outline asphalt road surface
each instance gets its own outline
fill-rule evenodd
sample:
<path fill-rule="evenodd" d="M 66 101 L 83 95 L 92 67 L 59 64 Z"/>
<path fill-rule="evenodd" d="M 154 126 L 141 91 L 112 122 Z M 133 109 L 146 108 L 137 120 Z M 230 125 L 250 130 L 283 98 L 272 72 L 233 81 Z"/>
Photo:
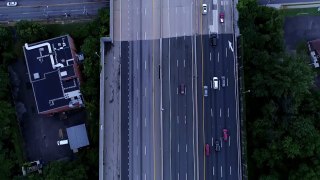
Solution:
<path fill-rule="evenodd" d="M 46 1 L 40 0 L 42 1 L 28 0 L 17 1 L 18 5 L 14 7 L 7 7 L 6 5 L 7 1 L 0 1 L 0 22 L 12 21 L 27 20 L 39 20 L 43 19 L 50 20 L 62 18 L 85 18 L 93 15 L 97 15 L 99 9 L 108 5 L 109 5 L 109 0 L 104 1 L 92 0 L 83 0 L 79 1 L 73 0 L 65 0 L 67 1 L 59 0 L 56 1 L 52 0 Z"/>
<path fill-rule="evenodd" d="M 258 0 L 258 3 L 262 5 L 271 4 L 276 4 L 291 3 L 298 3 L 313 2 L 320 2 L 320 1 L 316 0 Z"/>
<path fill-rule="evenodd" d="M 110 51 L 120 53 L 106 60 L 114 60 L 120 57 L 121 69 L 121 167 L 119 179 L 149 180 L 154 179 L 241 179 L 240 163 L 239 128 L 237 110 L 238 106 L 236 59 L 234 55 L 234 50 L 232 8 L 232 0 L 218 1 L 202 1 L 208 5 L 208 11 L 207 15 L 202 15 L 202 2 L 190 0 L 185 1 L 179 0 L 155 0 L 151 1 L 143 0 L 138 2 L 130 0 L 114 0 L 114 32 L 114 43 L 118 45 Z M 220 80 L 223 75 L 226 79 L 226 86 L 216 90 L 212 90 L 212 79 L 215 75 Z M 212 47 L 209 42 L 209 32 L 218 32 L 217 47 Z M 222 130 L 225 128 L 229 130 L 228 142 L 222 141 Z M 222 147 L 220 152 L 214 152 L 214 145 L 215 139 L 219 141 Z M 211 151 L 209 156 L 205 156 L 204 150 L 205 144 L 210 144 Z M 203 97 L 203 85 L 209 86 L 209 97 Z M 225 12 L 225 23 L 219 23 L 219 12 Z"/>
<path fill-rule="evenodd" d="M 198 39 L 197 44 L 200 48 L 197 54 L 197 67 L 199 74 L 198 88 L 199 110 L 199 149 L 201 149 L 199 155 L 200 160 L 199 167 L 204 171 L 200 175 L 200 179 L 241 179 L 239 148 L 239 121 L 237 115 L 237 105 L 238 101 L 237 92 L 237 83 L 236 64 L 234 54 L 234 46 L 232 21 L 233 21 L 232 15 L 233 11 L 232 1 L 221 1 L 216 4 L 217 8 L 212 11 L 214 19 L 209 16 L 202 16 L 203 28 L 205 30 L 207 22 L 217 28 L 214 31 L 218 33 L 217 46 L 214 47 L 209 44 L 209 35 L 204 35 Z M 213 89 L 213 77 L 217 77 L 219 81 L 218 89 Z M 229 135 L 226 143 L 223 139 L 223 129 L 227 129 Z M 203 86 L 208 86 L 209 92 L 208 96 L 204 98 L 203 91 Z M 207 143 L 210 147 L 210 155 L 205 155 L 204 147 Z M 224 12 L 225 18 L 223 23 L 219 22 L 219 13 Z M 222 151 L 215 151 L 216 141 L 220 146 Z M 225 86 L 222 88 L 222 76 L 225 76 Z"/>

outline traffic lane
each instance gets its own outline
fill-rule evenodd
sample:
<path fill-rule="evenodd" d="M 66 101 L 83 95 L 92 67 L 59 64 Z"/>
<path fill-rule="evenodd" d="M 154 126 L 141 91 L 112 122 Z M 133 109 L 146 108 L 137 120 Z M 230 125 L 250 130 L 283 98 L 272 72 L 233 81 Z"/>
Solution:
<path fill-rule="evenodd" d="M 171 80 L 170 85 L 171 83 L 171 88 L 170 88 L 172 96 L 172 101 L 171 122 L 171 132 L 172 134 L 171 139 L 172 137 L 171 144 L 171 160 L 172 158 L 171 165 L 171 178 L 173 179 L 177 179 L 177 174 L 179 170 L 180 165 L 179 156 L 177 150 L 177 146 L 179 139 L 179 130 L 177 126 L 178 103 L 177 89 L 179 81 L 178 76 L 177 67 L 176 63 L 177 55 L 174 51 L 170 51 L 170 68 Z M 170 43 L 170 48 L 176 50 L 177 48 L 177 42 L 175 38 L 174 37 Z"/>
<path fill-rule="evenodd" d="M 24 6 L 28 5 L 39 6 L 53 5 L 68 4 L 85 4 L 100 3 L 109 4 L 110 0 L 101 1 L 97 0 L 83 0 L 80 2 L 77 0 L 39 0 L 19 0 L 18 2 L 18 6 Z M 6 2 L 3 3 L 3 5 L 6 6 Z"/>
<path fill-rule="evenodd" d="M 209 83 L 210 81 L 209 92 L 209 97 L 207 97 L 208 103 L 209 101 L 210 113 L 210 126 L 207 126 L 207 131 L 209 132 L 210 144 L 212 151 L 211 162 L 208 166 L 209 175 L 208 178 L 212 180 L 215 176 L 217 172 L 217 158 L 215 150 L 215 143 L 216 137 L 214 136 L 215 130 L 217 123 L 215 116 L 216 116 L 216 111 L 215 113 L 216 108 L 215 101 L 216 91 L 213 87 L 213 77 L 215 76 L 215 72 L 214 69 L 216 65 L 216 63 L 218 59 L 218 52 L 219 52 L 217 47 L 214 47 L 210 44 L 208 45 L 209 49 L 209 62 L 207 59 L 207 65 L 206 63 L 207 71 L 207 77 Z M 207 43 L 211 42 L 208 38 Z"/>
<path fill-rule="evenodd" d="M 64 8 L 58 7 L 43 8 L 37 7 L 15 8 L 17 7 L 11 8 L 0 8 L 0 20 L 4 21 L 5 20 L 14 20 L 31 19 L 38 18 L 42 19 L 53 18 L 66 18 L 66 19 L 70 18 L 75 17 L 79 18 L 79 16 L 88 17 L 88 15 L 97 15 L 99 9 L 103 7 L 104 6 L 92 6 L 90 5 L 89 7 L 83 8 L 83 6 L 65 7 Z M 67 12 L 67 17 L 66 15 Z"/>
<path fill-rule="evenodd" d="M 181 110 L 179 116 L 179 125 L 181 128 L 181 138 L 179 144 L 180 158 L 181 164 L 180 169 L 180 173 L 179 177 L 187 179 L 188 177 L 192 179 L 193 178 L 193 169 L 188 166 L 192 165 L 193 159 L 192 161 L 193 156 L 190 152 L 190 146 L 192 153 L 193 146 L 192 141 L 188 141 L 193 139 L 192 132 L 193 134 L 192 128 L 188 132 L 188 125 L 193 123 L 187 123 L 187 119 L 192 119 L 192 113 L 187 112 L 192 112 L 192 108 L 193 108 L 191 99 L 192 97 L 192 68 L 192 57 L 191 59 L 192 54 L 190 50 L 191 48 L 191 37 L 178 37 L 178 41 L 181 42 L 179 49 L 183 50 L 177 53 L 181 54 L 180 55 L 178 61 L 179 76 L 180 82 L 185 85 L 185 90 L 184 95 L 180 95 L 180 104 Z M 190 160 L 191 158 L 191 164 Z"/>
<path fill-rule="evenodd" d="M 185 69 L 186 89 L 186 94 L 184 98 L 185 98 L 187 107 L 186 108 L 186 112 L 185 122 L 184 122 L 186 126 L 186 148 L 187 158 L 186 156 L 187 164 L 187 178 L 190 179 L 196 179 L 194 175 L 194 157 L 195 159 L 194 152 L 194 147 L 195 149 L 194 142 L 194 131 L 195 133 L 194 124 L 194 120 L 193 116 L 194 112 L 193 95 L 194 92 L 193 87 L 194 86 L 193 81 L 193 75 L 192 71 L 193 67 L 192 68 L 193 64 L 192 60 L 193 60 L 192 54 L 193 56 L 192 49 L 192 37 L 190 36 L 186 36 L 185 39 L 185 65 L 184 69 Z"/>
<path fill-rule="evenodd" d="M 151 167 L 151 162 L 153 162 L 153 158 L 151 158 L 152 149 L 150 141 L 150 135 L 152 138 L 152 134 L 150 134 L 150 130 L 152 126 L 151 121 L 152 120 L 150 116 L 150 99 L 152 100 L 150 96 L 151 96 L 150 91 L 150 83 L 149 85 L 150 77 L 150 68 L 149 49 L 150 43 L 147 41 L 142 41 L 142 48 L 141 55 L 142 59 L 143 67 L 141 71 L 142 75 L 142 87 L 141 91 L 143 92 L 142 109 L 142 118 L 143 122 L 142 135 L 142 146 L 141 148 L 143 152 L 142 173 L 142 179 L 150 179 L 152 176 Z"/>
<path fill-rule="evenodd" d="M 230 175 L 230 179 L 234 177 L 238 178 L 238 173 L 237 173 L 239 166 L 238 151 L 242 150 L 238 148 L 237 144 L 240 137 L 238 137 L 237 132 L 238 128 L 236 127 L 240 124 L 237 122 L 236 115 L 237 111 L 236 110 L 236 103 L 240 102 L 236 98 L 236 93 L 235 80 L 236 82 L 235 68 L 236 68 L 234 56 L 233 55 L 228 58 L 229 63 L 230 61 L 229 68 L 229 74 L 228 72 L 229 80 L 229 84 L 227 93 L 228 93 L 227 101 L 229 106 L 229 122 L 227 125 L 228 130 L 229 134 L 229 139 L 230 146 L 229 148 L 230 150 L 229 155 L 230 161 L 229 169 L 231 165 L 231 169 L 229 173 Z M 231 38 L 230 36 L 229 39 Z"/>
<path fill-rule="evenodd" d="M 178 84 L 176 85 L 177 107 L 176 125 L 177 127 L 176 132 L 178 133 L 177 138 L 176 150 L 179 161 L 179 165 L 177 173 L 177 178 L 183 177 L 186 173 L 186 165 L 185 161 L 187 157 L 183 147 L 185 147 L 186 142 L 185 127 L 184 121 L 186 104 L 184 100 L 184 96 L 186 95 L 181 93 L 181 89 L 182 83 L 185 87 L 185 78 L 184 67 L 185 61 L 184 57 L 185 53 L 184 46 L 184 40 L 182 37 L 178 37 L 175 41 L 177 42 L 177 46 L 175 51 L 174 52 L 176 55 L 176 70 L 178 78 Z"/>
<path fill-rule="evenodd" d="M 220 26 L 221 24 L 220 29 L 223 31 L 221 31 L 223 34 L 228 33 L 232 33 L 233 31 L 233 8 L 233 2 L 232 0 L 228 0 L 226 1 L 221 1 L 221 5 L 220 12 L 223 12 L 224 14 L 224 21 L 223 23 L 219 22 Z M 220 21 L 220 15 L 219 17 L 219 21 Z"/>
<path fill-rule="evenodd" d="M 205 179 L 205 164 L 206 160 L 205 153 L 205 138 L 204 121 L 202 112 L 203 110 L 202 104 L 203 100 L 202 98 L 203 94 L 202 75 L 202 45 L 201 36 L 196 36 L 196 42 L 195 47 L 196 51 L 195 58 L 196 56 L 195 62 L 196 60 L 196 67 L 195 67 L 197 72 L 194 76 L 194 77 L 197 81 L 196 88 L 197 92 L 195 96 L 196 96 L 196 101 L 195 103 L 197 110 L 196 114 L 198 122 L 198 151 L 199 165 L 198 163 L 199 175 L 199 179 Z"/>
<path fill-rule="evenodd" d="M 141 161 L 142 163 L 141 154 L 141 136 L 142 138 L 141 131 L 141 117 L 140 110 L 142 109 L 141 106 L 140 98 L 142 94 L 141 91 L 141 86 L 140 82 L 142 77 L 139 65 L 140 55 L 140 42 L 138 41 L 134 41 L 133 43 L 132 41 L 130 46 L 132 49 L 133 54 L 131 54 L 130 58 L 132 69 L 133 82 L 132 87 L 133 94 L 131 98 L 133 102 L 131 106 L 132 110 L 132 123 L 130 123 L 131 127 L 130 130 L 130 134 L 132 134 L 132 139 L 129 143 L 131 148 L 132 153 L 130 155 L 130 159 L 129 161 L 130 165 L 129 169 L 131 174 L 132 172 L 132 176 L 137 177 L 141 177 Z"/>
<path fill-rule="evenodd" d="M 154 50 L 153 41 L 145 41 L 149 43 L 144 43 L 148 46 L 146 47 L 145 47 L 147 66 L 146 75 L 146 79 L 147 87 L 146 85 L 147 91 L 146 96 L 147 102 L 145 108 L 146 110 L 147 108 L 147 120 L 149 125 L 148 129 L 148 133 L 147 137 L 148 141 L 148 150 L 149 148 L 148 160 L 147 164 L 149 176 L 149 177 L 146 178 L 149 179 L 155 176 L 156 170 L 155 171 L 156 165 L 155 156 L 154 139 L 155 135 L 154 128 L 154 89 L 153 91 L 154 81 L 153 77 L 154 75 L 154 57 L 153 59 L 154 54 Z"/>
<path fill-rule="evenodd" d="M 162 97 L 163 105 L 162 111 L 163 115 L 163 179 L 170 179 L 171 165 L 171 151 L 170 147 L 171 137 L 171 124 L 170 126 L 171 120 L 170 114 L 171 110 L 171 97 L 170 92 L 171 94 L 170 85 L 171 81 L 170 80 L 171 75 L 170 74 L 170 62 L 169 58 L 170 54 L 169 52 L 170 48 L 169 43 L 170 39 L 169 38 L 165 38 L 163 39 L 162 40 L 162 60 L 161 67 L 162 87 L 163 93 Z"/>
<path fill-rule="evenodd" d="M 129 93 L 128 89 L 129 87 L 129 83 L 128 70 L 129 66 L 128 61 L 129 63 L 128 54 L 128 42 L 122 42 L 122 47 L 121 52 L 123 56 L 122 55 L 121 62 L 121 76 L 123 80 L 121 82 L 121 174 L 121 179 L 128 179 L 129 171 L 128 163 L 129 153 L 128 134 L 129 113 L 128 104 L 129 99 L 128 97 Z"/>
<path fill-rule="evenodd" d="M 213 143 L 212 134 L 213 132 L 211 127 L 213 126 L 214 122 L 212 118 L 213 117 L 212 100 L 213 93 L 212 92 L 211 73 L 213 70 L 213 66 L 212 64 L 214 57 L 210 57 L 210 49 L 213 47 L 210 47 L 209 42 L 209 36 L 207 35 L 203 35 L 203 42 L 204 46 L 203 51 L 203 73 L 204 81 L 202 89 L 202 94 L 201 98 L 205 99 L 204 100 L 204 118 L 205 140 L 205 144 L 208 144 L 210 148 L 210 155 L 206 157 L 206 178 L 210 178 L 211 177 L 213 173 L 212 166 L 214 158 L 214 154 Z M 204 86 L 208 87 L 207 88 L 208 95 L 204 96 Z"/>
<path fill-rule="evenodd" d="M 153 129 L 154 136 L 153 140 L 154 158 L 154 168 L 154 172 L 156 179 L 162 179 L 161 168 L 161 157 L 160 157 L 162 149 L 161 142 L 161 129 L 160 131 L 161 124 L 160 120 L 161 102 L 160 97 L 161 99 L 160 84 L 160 79 L 159 75 L 160 71 L 159 67 L 160 63 L 160 40 L 153 40 L 153 70 L 153 86 L 154 92 L 153 96 L 154 100 L 153 111 L 154 111 L 153 118 L 154 116 Z"/>
<path fill-rule="evenodd" d="M 235 110 L 235 103 L 237 102 L 235 98 L 235 90 L 234 81 L 235 83 L 234 68 L 235 65 L 234 60 L 234 56 L 232 50 L 232 49 L 234 49 L 229 47 L 229 41 L 232 42 L 232 38 L 233 38 L 232 34 L 229 34 L 224 36 L 225 40 L 223 41 L 224 45 L 228 47 L 228 55 L 226 58 L 225 63 L 226 65 L 224 69 L 225 70 L 226 78 L 226 86 L 227 84 L 225 91 L 226 95 L 224 99 L 226 103 L 226 110 L 225 114 L 226 118 L 226 129 L 228 129 L 230 135 L 230 133 L 236 135 L 236 132 L 232 128 L 236 127 L 235 116 L 236 111 Z M 238 176 L 234 176 L 238 174 L 236 172 L 237 166 L 237 158 L 233 156 L 235 155 L 237 156 L 237 147 L 232 144 L 237 142 L 236 141 L 237 136 L 233 136 L 229 136 L 228 141 L 225 143 L 227 148 L 226 150 L 227 156 L 226 154 L 225 175 L 229 178 L 227 179 L 232 179 Z M 235 133 L 232 133 L 234 131 Z"/>

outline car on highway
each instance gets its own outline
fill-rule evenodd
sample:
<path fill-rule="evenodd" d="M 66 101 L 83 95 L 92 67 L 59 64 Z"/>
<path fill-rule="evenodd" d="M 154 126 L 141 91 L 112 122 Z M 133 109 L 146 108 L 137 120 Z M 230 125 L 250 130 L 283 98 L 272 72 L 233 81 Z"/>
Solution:
<path fill-rule="evenodd" d="M 185 94 L 185 86 L 182 82 L 182 84 L 180 84 L 180 94 L 183 95 Z"/>
<path fill-rule="evenodd" d="M 205 15 L 207 14 L 207 4 L 202 4 L 202 14 Z"/>
<path fill-rule="evenodd" d="M 227 129 L 223 129 L 223 140 L 226 141 L 228 140 L 228 130 Z"/>
<path fill-rule="evenodd" d="M 217 77 L 213 77 L 213 89 L 218 89 L 219 87 L 219 82 Z"/>
<path fill-rule="evenodd" d="M 219 152 L 221 150 L 220 141 L 218 140 L 216 140 L 215 145 L 215 151 Z"/>
<path fill-rule="evenodd" d="M 7 2 L 7 6 L 10 7 L 17 6 L 17 2 Z"/>
<path fill-rule="evenodd" d="M 219 16 L 220 22 L 220 23 L 224 23 L 224 12 L 220 12 Z"/>
<path fill-rule="evenodd" d="M 208 86 L 204 86 L 203 90 L 204 88 L 204 96 L 207 97 L 208 95 Z"/>
<path fill-rule="evenodd" d="M 210 42 L 212 46 L 216 46 L 217 44 L 217 33 L 214 33 L 210 34 L 210 39 L 209 37 L 210 41 Z"/>
<path fill-rule="evenodd" d="M 205 152 L 206 156 L 209 156 L 210 154 L 210 148 L 209 144 L 206 144 L 205 147 Z"/>
<path fill-rule="evenodd" d="M 221 76 L 221 83 L 222 87 L 225 87 L 225 76 Z"/>

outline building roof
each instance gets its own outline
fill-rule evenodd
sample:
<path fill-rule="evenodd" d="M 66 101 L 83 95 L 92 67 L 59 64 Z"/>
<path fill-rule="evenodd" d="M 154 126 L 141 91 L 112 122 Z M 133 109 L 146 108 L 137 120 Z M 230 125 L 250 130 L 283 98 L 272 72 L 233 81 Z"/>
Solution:
<path fill-rule="evenodd" d="M 80 92 L 79 82 L 79 78 L 76 72 L 77 65 L 73 53 L 73 46 L 71 37 L 67 35 L 31 44 L 26 44 L 23 48 L 30 79 L 33 89 L 38 112 L 44 114 L 53 110 L 61 108 L 70 109 L 76 106 L 83 106 L 83 98 Z"/>
<path fill-rule="evenodd" d="M 89 145 L 89 142 L 86 130 L 85 124 L 81 124 L 76 126 L 70 127 L 66 129 L 69 141 L 70 148 L 73 150 Z"/>
<path fill-rule="evenodd" d="M 309 41 L 308 44 L 308 48 L 310 52 L 310 55 L 311 59 L 310 57 L 311 62 L 315 68 L 318 68 L 319 67 L 319 63 L 318 59 L 319 61 L 320 49 L 320 39 L 316 39 L 316 40 Z"/>

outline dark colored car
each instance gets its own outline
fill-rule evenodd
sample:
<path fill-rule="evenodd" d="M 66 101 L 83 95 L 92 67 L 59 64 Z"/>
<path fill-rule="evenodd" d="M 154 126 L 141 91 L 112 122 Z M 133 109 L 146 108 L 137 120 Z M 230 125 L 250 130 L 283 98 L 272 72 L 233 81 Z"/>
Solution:
<path fill-rule="evenodd" d="M 217 151 L 217 152 L 221 150 L 220 141 L 218 140 L 216 140 L 215 145 L 215 151 Z"/>
<path fill-rule="evenodd" d="M 212 46 L 216 46 L 217 44 L 217 33 L 213 33 L 211 34 L 210 35 L 210 42 Z"/>

